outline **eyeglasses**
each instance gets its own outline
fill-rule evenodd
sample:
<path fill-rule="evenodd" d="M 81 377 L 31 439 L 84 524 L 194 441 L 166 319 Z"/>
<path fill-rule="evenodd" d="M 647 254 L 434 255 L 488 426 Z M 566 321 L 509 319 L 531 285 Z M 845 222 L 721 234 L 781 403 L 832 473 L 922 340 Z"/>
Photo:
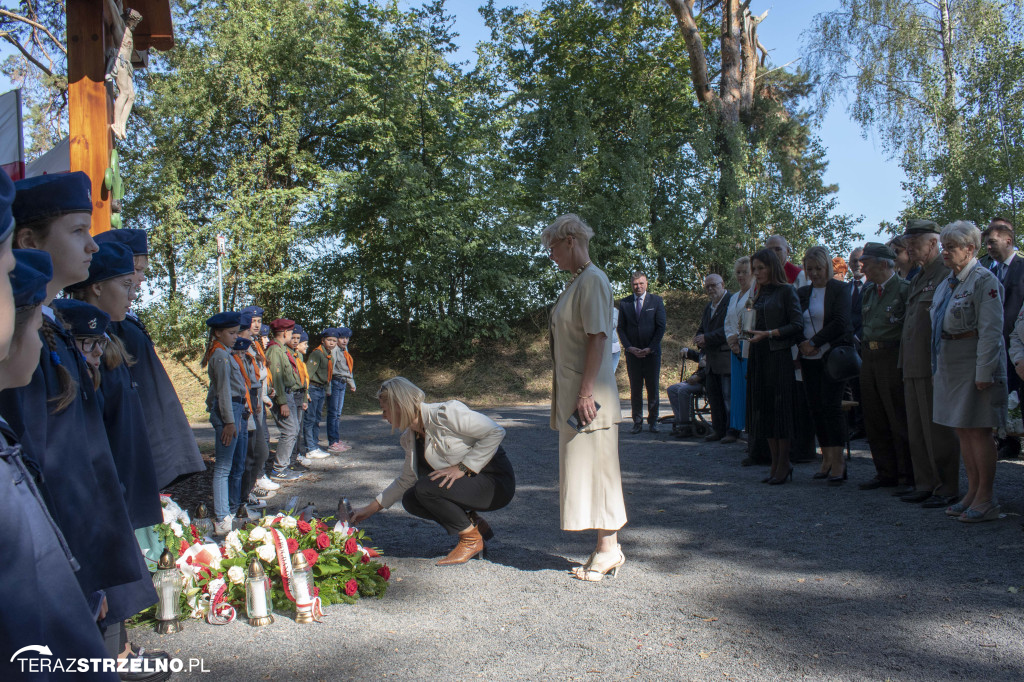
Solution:
<path fill-rule="evenodd" d="M 572 234 L 565 237 L 554 241 L 548 246 L 546 250 L 549 256 L 551 254 L 556 244 L 566 241 L 572 237 Z"/>
<path fill-rule="evenodd" d="M 85 354 L 91 353 L 98 349 L 102 352 L 106 347 L 109 340 L 105 337 L 77 337 L 76 342 L 80 350 Z"/>

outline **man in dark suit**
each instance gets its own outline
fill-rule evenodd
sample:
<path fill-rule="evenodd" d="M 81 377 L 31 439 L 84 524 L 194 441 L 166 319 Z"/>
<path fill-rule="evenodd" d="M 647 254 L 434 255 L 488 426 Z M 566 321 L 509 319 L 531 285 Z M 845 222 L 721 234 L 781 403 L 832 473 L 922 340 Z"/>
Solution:
<path fill-rule="evenodd" d="M 1011 392 L 1022 387 L 1008 353 L 1010 336 L 1024 300 L 1024 260 L 1015 253 L 1014 247 L 1015 235 L 1012 223 L 1004 218 L 998 217 L 992 220 L 982 234 L 982 238 L 989 255 L 981 263 L 993 272 L 1003 284 L 1005 293 L 1003 303 L 1004 312 L 1003 321 L 1003 333 L 1005 346 L 1007 350 L 1007 389 Z M 1010 436 L 999 440 L 998 455 L 1000 459 L 1013 459 L 1020 455 L 1021 447 L 1019 438 Z"/>
<path fill-rule="evenodd" d="M 850 277 L 851 297 L 851 321 L 854 338 L 854 346 L 859 353 L 861 350 L 861 340 L 863 333 L 862 300 L 864 286 L 868 283 L 860 260 L 863 253 L 863 248 L 857 247 L 850 252 L 848 263 Z M 859 404 L 848 412 L 848 424 L 849 436 L 851 440 L 865 437 L 866 433 L 863 420 L 863 412 L 860 406 L 862 400 L 859 381 L 848 382 L 847 389 L 848 397 Z"/>
<path fill-rule="evenodd" d="M 622 348 L 626 351 L 627 374 L 630 385 L 633 426 L 631 433 L 636 434 L 642 430 L 642 408 L 643 390 L 646 385 L 648 401 L 648 422 L 650 432 L 658 432 L 657 424 L 659 409 L 659 383 L 661 352 L 660 344 L 666 328 L 666 311 L 662 300 L 659 296 L 647 293 L 648 281 L 644 272 L 636 271 L 632 276 L 631 284 L 634 294 L 619 301 L 618 334 Z"/>
<path fill-rule="evenodd" d="M 717 441 L 723 439 L 727 433 L 729 420 L 728 413 L 728 404 L 730 396 L 731 352 L 726 340 L 724 324 L 731 294 L 726 291 L 722 277 L 717 274 L 709 274 L 704 280 L 704 290 L 710 300 L 704 310 L 694 341 L 695 345 L 705 353 L 706 359 L 705 389 L 711 412 L 713 432 L 706 437 L 705 441 Z"/>

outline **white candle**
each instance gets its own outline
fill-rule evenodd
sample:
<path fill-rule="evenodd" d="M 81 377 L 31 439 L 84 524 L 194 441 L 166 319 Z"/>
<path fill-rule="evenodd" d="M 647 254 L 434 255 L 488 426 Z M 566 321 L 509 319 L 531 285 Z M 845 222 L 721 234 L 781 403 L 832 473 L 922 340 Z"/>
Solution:
<path fill-rule="evenodd" d="M 178 605 L 175 598 L 175 586 L 169 582 L 164 582 L 161 586 L 161 593 L 159 601 L 158 620 L 172 620 L 177 618 L 177 609 Z"/>
<path fill-rule="evenodd" d="M 266 580 L 257 582 L 250 582 L 250 588 L 252 593 L 251 604 L 251 612 L 248 614 L 250 618 L 258 618 L 267 616 Z"/>
<path fill-rule="evenodd" d="M 296 574 L 293 578 L 292 589 L 297 604 L 308 604 L 310 600 L 308 584 L 304 575 L 301 576 Z"/>

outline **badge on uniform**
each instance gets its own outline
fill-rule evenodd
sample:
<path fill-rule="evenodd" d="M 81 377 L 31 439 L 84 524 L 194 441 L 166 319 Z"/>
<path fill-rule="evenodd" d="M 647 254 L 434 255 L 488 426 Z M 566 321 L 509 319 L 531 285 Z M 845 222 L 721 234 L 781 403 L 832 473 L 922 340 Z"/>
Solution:
<path fill-rule="evenodd" d="M 995 289 L 991 289 L 993 290 L 990 290 L 989 295 L 991 298 L 996 298 L 999 292 Z"/>

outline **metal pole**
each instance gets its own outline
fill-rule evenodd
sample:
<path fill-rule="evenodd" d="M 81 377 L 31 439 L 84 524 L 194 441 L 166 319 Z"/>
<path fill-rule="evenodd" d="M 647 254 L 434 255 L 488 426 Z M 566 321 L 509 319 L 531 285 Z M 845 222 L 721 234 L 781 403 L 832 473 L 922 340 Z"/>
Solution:
<path fill-rule="evenodd" d="M 222 313 L 224 311 L 223 290 L 222 276 L 221 257 L 219 253 L 217 257 L 218 275 L 219 299 L 219 309 Z"/>

